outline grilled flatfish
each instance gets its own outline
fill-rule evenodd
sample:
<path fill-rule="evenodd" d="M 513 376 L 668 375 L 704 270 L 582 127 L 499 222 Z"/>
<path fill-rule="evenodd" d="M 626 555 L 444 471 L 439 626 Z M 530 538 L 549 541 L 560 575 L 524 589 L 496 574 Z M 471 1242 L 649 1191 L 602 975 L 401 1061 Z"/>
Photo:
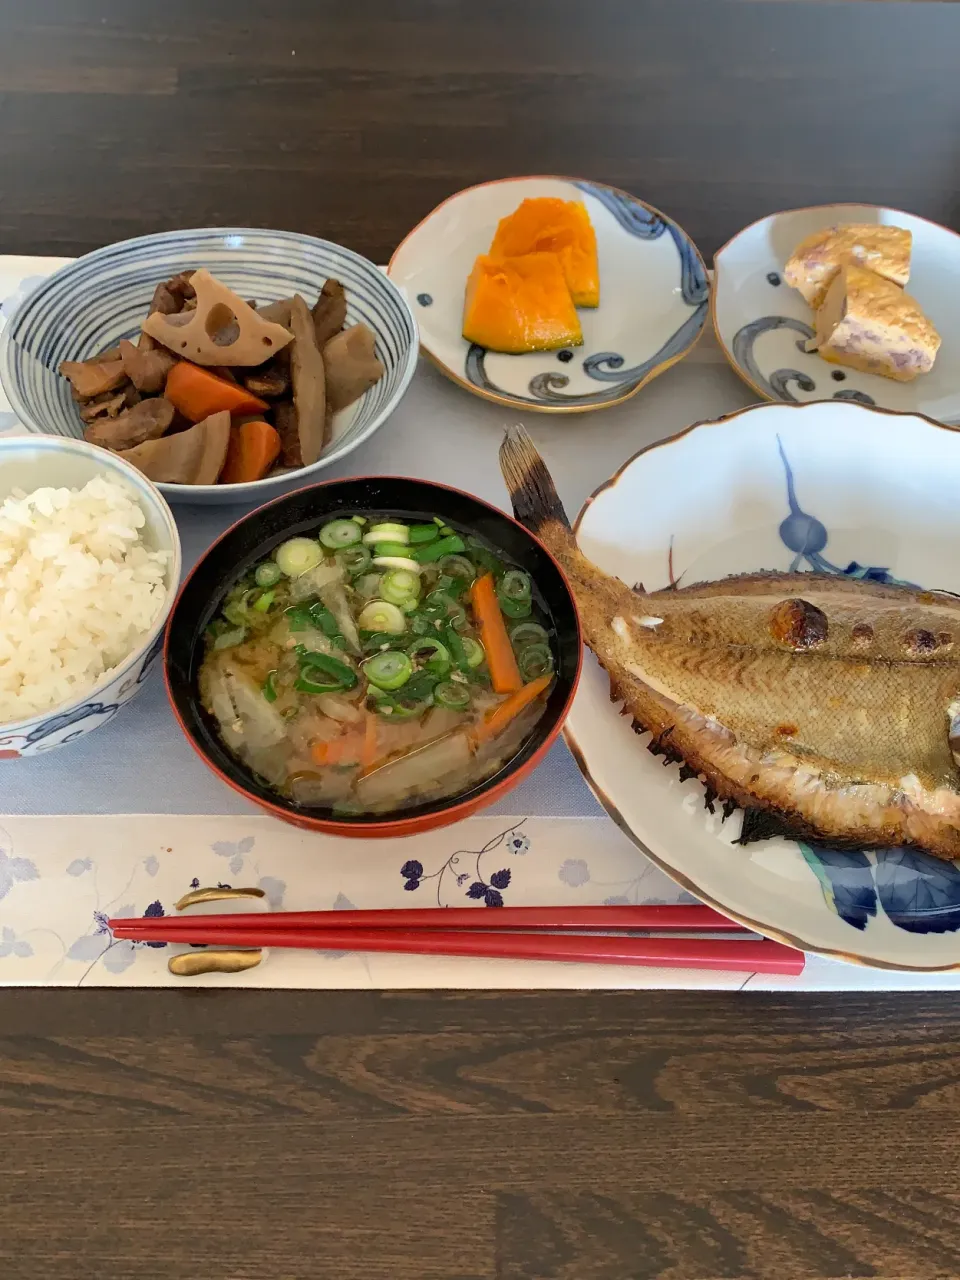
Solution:
<path fill-rule="evenodd" d="M 585 639 L 610 677 L 612 699 L 622 700 L 638 731 L 650 731 L 650 749 L 678 762 L 706 785 L 708 807 L 718 797 L 728 814 L 737 806 L 745 810 L 741 842 L 784 835 L 852 847 L 911 845 L 946 859 L 960 858 L 960 602 L 951 595 L 828 575 L 771 572 L 732 576 L 719 581 L 645 593 L 603 573 L 580 553 L 549 474 L 523 428 L 514 428 L 503 442 L 499 456 L 517 518 L 540 537 L 565 569 L 580 611 Z"/>

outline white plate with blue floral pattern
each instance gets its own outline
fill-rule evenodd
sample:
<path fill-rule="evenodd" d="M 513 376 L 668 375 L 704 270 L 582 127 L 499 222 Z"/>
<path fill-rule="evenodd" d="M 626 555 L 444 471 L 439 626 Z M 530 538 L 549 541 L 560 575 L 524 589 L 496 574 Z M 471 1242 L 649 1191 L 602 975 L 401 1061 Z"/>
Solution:
<path fill-rule="evenodd" d="M 758 570 L 835 573 L 960 592 L 960 435 L 928 419 L 833 401 L 802 406 L 762 405 L 695 426 L 635 456 L 587 502 L 576 525 L 583 552 L 606 571 L 651 590 Z M 649 735 L 638 736 L 610 701 L 607 677 L 590 656 L 564 734 L 593 790 L 615 820 L 663 870 L 697 896 L 770 937 L 807 950 L 880 967 L 923 970 L 960 969 L 960 866 L 905 848 L 876 851 L 839 850 L 775 839 L 743 847 L 736 844 L 742 816 L 707 812 L 703 785 L 648 752 Z"/>
<path fill-rule="evenodd" d="M 702 258 L 690 238 L 673 221 L 637 197 L 604 184 L 559 177 L 508 178 L 465 189 L 442 203 L 403 240 L 391 259 L 387 274 L 403 289 L 417 317 L 422 349 L 450 378 L 473 393 L 505 406 L 544 412 L 582 412 L 621 403 L 690 350 L 705 326 L 709 283 Z M 477 256 L 488 251 L 499 220 L 514 211 L 523 199 L 546 196 L 585 202 L 597 236 L 600 278 L 600 306 L 579 311 L 584 341 L 581 347 L 519 355 L 493 353 L 461 337 L 465 285 Z"/>
<path fill-rule="evenodd" d="M 796 404 L 825 399 L 848 400 L 898 411 L 919 413 L 951 425 L 960 421 L 960 235 L 914 214 L 871 205 L 839 204 L 781 212 L 755 222 L 736 235 L 716 255 L 711 309 L 717 338 L 734 370 L 764 399 Z M 783 281 L 784 266 L 799 242 L 820 229 L 847 223 L 877 223 L 910 229 L 913 238 L 911 272 L 906 291 L 918 301 L 941 335 L 942 343 L 932 371 L 909 382 L 901 382 L 831 364 L 805 349 L 806 340 L 814 335 L 814 314 L 799 293 Z"/>

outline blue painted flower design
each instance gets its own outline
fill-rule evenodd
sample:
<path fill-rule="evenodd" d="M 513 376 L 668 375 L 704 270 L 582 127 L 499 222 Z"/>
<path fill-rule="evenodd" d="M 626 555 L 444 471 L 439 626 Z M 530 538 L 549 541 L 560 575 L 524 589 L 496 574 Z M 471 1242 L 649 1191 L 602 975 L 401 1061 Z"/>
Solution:
<path fill-rule="evenodd" d="M 212 851 L 218 856 L 229 859 L 229 867 L 231 874 L 238 875 L 243 870 L 245 857 L 253 848 L 255 844 L 255 837 L 249 836 L 236 841 L 215 841 L 211 846 Z"/>
<path fill-rule="evenodd" d="M 503 894 L 511 884 L 512 874 L 509 868 L 502 868 L 485 877 L 481 865 L 485 856 L 497 849 L 504 848 L 513 853 L 526 853 L 530 846 L 529 838 L 521 830 L 523 821 L 496 835 L 478 851 L 457 850 L 435 871 L 427 874 L 420 859 L 407 859 L 400 869 L 405 891 L 416 891 L 425 881 L 436 881 L 437 905 L 451 905 L 442 899 L 442 888 L 448 872 L 458 889 L 466 886 L 465 893 L 468 900 L 484 902 L 487 907 L 502 907 L 504 903 Z M 472 871 L 462 871 L 462 860 L 472 860 Z"/>
<path fill-rule="evenodd" d="M 3 926 L 0 930 L 0 960 L 9 956 L 20 958 L 28 958 L 34 954 L 32 945 L 26 938 L 18 937 L 15 931 L 10 926 Z"/>
<path fill-rule="evenodd" d="M 881 908 L 892 924 L 911 932 L 945 932 L 960 929 L 960 866 L 907 848 L 868 850 L 834 849 L 824 844 L 809 842 L 799 845 L 805 861 L 818 880 L 827 905 L 851 927 L 863 931 Z M 919 588 L 917 584 L 895 577 L 887 567 L 849 562 L 844 568 L 825 557 L 830 535 L 824 523 L 800 507 L 793 470 L 779 435 L 776 443 L 784 470 L 788 514 L 777 529 L 782 543 L 793 555 L 789 571 L 799 573 L 807 571 Z M 560 879 L 575 887 L 590 876 L 583 860 L 567 860 L 560 871 Z M 676 584 L 668 557 L 669 580 Z M 607 903 L 626 901 L 619 894 Z"/>
<path fill-rule="evenodd" d="M 39 879 L 39 873 L 35 864 L 29 859 L 13 855 L 9 848 L 9 843 L 4 838 L 4 833 L 0 832 L 0 864 L 0 899 L 6 897 L 15 884 Z"/>
<path fill-rule="evenodd" d="M 800 843 L 800 850 L 819 881 L 827 904 L 845 922 L 862 932 L 881 909 L 893 925 L 911 933 L 940 933 L 956 931 L 960 926 L 960 869 L 957 865 L 908 848 L 897 848 L 874 851 L 840 851 L 820 844 Z"/>
<path fill-rule="evenodd" d="M 833 849 L 822 843 L 800 843 L 801 854 L 819 881 L 827 905 L 845 922 L 862 932 L 881 908 L 894 925 L 911 932 L 945 932 L 960 929 L 960 868 L 955 864 L 904 848 L 871 851 Z M 785 472 L 789 513 L 779 527 L 780 540 L 794 555 L 790 570 L 799 572 L 803 566 L 815 571 L 890 584 L 913 585 L 893 576 L 886 567 L 864 566 L 853 560 L 844 569 L 823 556 L 830 539 L 823 522 L 805 512 L 799 504 L 793 472 L 779 436 L 776 443 Z"/>
<path fill-rule="evenodd" d="M 864 566 L 853 560 L 843 569 L 821 555 L 827 545 L 829 535 L 826 528 L 820 520 L 802 510 L 798 502 L 793 471 L 779 435 L 777 445 L 785 473 L 789 514 L 779 525 L 779 536 L 786 547 L 795 554 L 790 567 L 791 571 L 799 571 L 803 565 L 814 571 L 891 584 L 915 586 L 893 576 L 886 567 Z"/>
<path fill-rule="evenodd" d="M 566 859 L 558 871 L 558 878 L 564 883 L 573 888 L 578 888 L 590 881 L 590 872 L 587 862 L 582 859 Z"/>

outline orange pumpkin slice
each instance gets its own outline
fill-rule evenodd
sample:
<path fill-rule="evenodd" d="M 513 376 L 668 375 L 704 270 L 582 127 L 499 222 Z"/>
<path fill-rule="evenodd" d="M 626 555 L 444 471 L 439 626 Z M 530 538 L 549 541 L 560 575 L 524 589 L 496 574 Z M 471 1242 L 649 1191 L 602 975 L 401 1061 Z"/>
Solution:
<path fill-rule="evenodd" d="M 500 221 L 490 251 L 491 256 L 510 257 L 542 252 L 555 253 L 560 260 L 575 306 L 598 307 L 600 291 L 596 236 L 584 203 L 549 197 L 525 199 L 514 212 Z"/>
<path fill-rule="evenodd" d="M 583 338 L 580 323 L 558 258 L 554 254 L 540 253 L 521 257 L 497 259 L 487 255 L 479 255 L 467 283 L 462 332 L 465 339 L 493 351 L 516 354 L 582 344 Z"/>

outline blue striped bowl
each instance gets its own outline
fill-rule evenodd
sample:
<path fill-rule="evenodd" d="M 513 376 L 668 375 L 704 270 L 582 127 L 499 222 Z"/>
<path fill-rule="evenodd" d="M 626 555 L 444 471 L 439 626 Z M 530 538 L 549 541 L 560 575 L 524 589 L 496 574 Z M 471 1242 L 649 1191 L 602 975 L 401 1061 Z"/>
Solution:
<path fill-rule="evenodd" d="M 209 228 L 160 233 L 123 241 L 89 253 L 49 277 L 21 304 L 0 335 L 0 380 L 15 414 L 30 431 L 81 439 L 82 427 L 67 380 L 57 374 L 59 362 L 82 359 L 138 333 L 157 283 L 183 270 L 204 266 L 241 296 L 266 303 L 300 292 L 311 304 L 329 276 L 342 281 L 347 295 L 348 323 L 365 322 L 376 335 L 376 350 L 387 371 L 382 379 L 356 404 L 337 416 L 334 442 L 320 461 L 293 472 L 246 484 L 225 486 L 157 485 L 169 500 L 208 503 L 260 502 L 299 486 L 355 449 L 382 425 L 400 401 L 415 371 L 418 349 L 417 323 L 402 293 L 373 263 L 344 247 L 303 234 L 243 228 Z"/>

